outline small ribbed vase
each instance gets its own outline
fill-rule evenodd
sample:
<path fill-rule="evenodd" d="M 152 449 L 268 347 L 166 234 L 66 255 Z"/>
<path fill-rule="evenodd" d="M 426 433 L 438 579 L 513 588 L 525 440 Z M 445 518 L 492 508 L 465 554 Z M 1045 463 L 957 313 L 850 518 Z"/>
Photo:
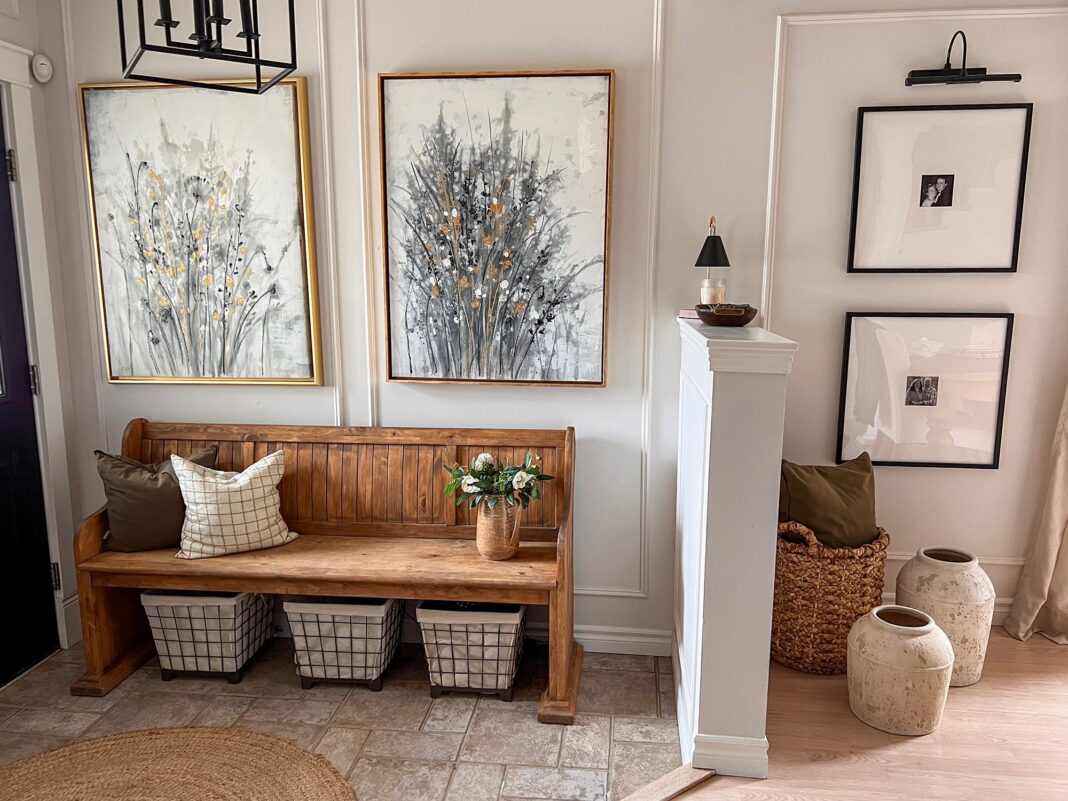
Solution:
<path fill-rule="evenodd" d="M 927 614 L 918 610 L 896 605 L 878 606 L 854 623 L 847 640 L 847 671 L 850 708 L 857 717 L 870 726 L 893 734 L 914 736 L 928 734 L 938 728 L 949 688 L 954 656 L 949 639 Z"/>
<path fill-rule="evenodd" d="M 899 572 L 896 583 L 896 603 L 919 609 L 930 615 L 949 638 L 956 653 L 951 686 L 968 686 L 980 680 L 991 629 L 995 598 L 995 591 L 991 581 L 973 554 L 958 549 L 931 547 L 921 549 Z"/>
<path fill-rule="evenodd" d="M 505 560 L 514 556 L 519 550 L 519 523 L 521 509 L 519 505 L 511 505 L 501 497 L 495 507 L 490 509 L 484 501 L 479 505 L 476 527 L 476 544 L 481 557 L 490 560 Z"/>

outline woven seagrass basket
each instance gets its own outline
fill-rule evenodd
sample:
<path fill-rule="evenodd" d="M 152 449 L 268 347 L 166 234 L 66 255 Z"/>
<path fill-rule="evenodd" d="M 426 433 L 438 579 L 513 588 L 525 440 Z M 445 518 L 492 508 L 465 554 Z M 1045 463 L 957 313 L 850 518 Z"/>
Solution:
<path fill-rule="evenodd" d="M 809 673 L 838 674 L 846 672 L 846 638 L 854 622 L 882 602 L 888 534 L 882 528 L 873 542 L 858 548 L 832 548 L 819 543 L 811 529 L 797 522 L 779 523 L 778 533 L 771 650 L 772 658 L 783 665 Z"/>

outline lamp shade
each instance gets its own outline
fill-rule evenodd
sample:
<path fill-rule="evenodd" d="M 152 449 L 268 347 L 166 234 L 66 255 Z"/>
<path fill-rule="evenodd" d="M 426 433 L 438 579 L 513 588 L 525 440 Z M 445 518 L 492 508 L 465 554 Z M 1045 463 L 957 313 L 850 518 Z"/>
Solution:
<path fill-rule="evenodd" d="M 721 236 L 715 234 L 711 234 L 707 236 L 703 246 L 697 258 L 695 266 L 700 268 L 719 267 L 729 267 L 730 263 Z"/>

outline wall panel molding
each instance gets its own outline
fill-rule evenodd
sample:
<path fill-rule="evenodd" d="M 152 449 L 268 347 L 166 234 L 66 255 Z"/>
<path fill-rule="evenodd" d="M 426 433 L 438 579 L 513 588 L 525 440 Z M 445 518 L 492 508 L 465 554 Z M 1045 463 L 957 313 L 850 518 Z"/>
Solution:
<path fill-rule="evenodd" d="M 787 78 L 786 71 L 789 49 L 789 32 L 792 27 L 822 25 L 869 24 L 963 20 L 1002 20 L 1068 16 L 1068 7 L 1050 7 L 974 9 L 940 9 L 892 12 L 845 12 L 781 14 L 777 20 L 771 132 L 761 306 L 764 310 L 763 325 L 771 330 L 778 219 L 784 131 L 783 114 Z"/>
<path fill-rule="evenodd" d="M 379 296 L 375 279 L 376 265 L 374 242 L 374 223 L 372 198 L 374 169 L 372 164 L 370 143 L 376 119 L 370 105 L 369 78 L 367 62 L 365 0 L 355 0 L 354 5 L 356 36 L 357 109 L 359 138 L 359 173 L 357 183 L 361 188 L 363 259 L 363 277 L 367 346 L 366 361 L 367 365 L 366 384 L 368 411 L 367 426 L 379 425 L 378 361 L 379 356 L 376 303 Z"/>
<path fill-rule="evenodd" d="M 654 322 L 658 281 L 657 259 L 659 232 L 661 130 L 663 119 L 663 71 L 666 0 L 650 0 L 652 40 L 651 49 L 652 88 L 650 106 L 650 171 L 648 191 L 649 215 L 642 325 L 641 438 L 638 543 L 639 558 L 634 583 L 629 586 L 576 586 L 575 594 L 581 596 L 648 599 L 649 595 L 651 521 L 652 513 L 650 471 L 652 451 Z M 363 193 L 363 218 L 361 222 L 364 243 L 363 261 L 368 351 L 367 381 L 370 416 L 368 425 L 378 425 L 381 418 L 385 349 L 389 347 L 388 336 L 380 329 L 382 316 L 377 305 L 384 302 L 385 292 L 380 280 L 382 254 L 377 252 L 374 199 L 377 164 L 374 160 L 371 144 L 378 138 L 377 90 L 367 64 L 365 0 L 355 0 L 358 92 L 360 169 L 358 181 Z M 622 169 L 622 161 L 616 160 L 616 170 Z"/>
<path fill-rule="evenodd" d="M 652 456 L 654 355 L 656 342 L 655 316 L 658 284 L 658 259 L 660 224 L 660 198 L 661 150 L 663 119 L 664 32 L 666 21 L 666 0 L 653 0 L 652 85 L 651 109 L 649 199 L 649 223 L 647 249 L 647 267 L 643 326 L 641 432 L 641 458 L 639 547 L 640 557 L 638 586 L 635 591 L 622 594 L 645 598 L 649 595 L 650 554 L 649 547 L 652 514 L 650 468 Z M 581 591 L 585 594 L 610 594 L 605 592 L 593 592 Z"/>
<path fill-rule="evenodd" d="M 94 251 L 87 207 L 88 189 L 81 157 L 83 137 L 83 127 L 76 100 L 78 96 L 78 83 L 76 79 L 76 58 L 73 40 L 72 0 L 61 0 L 65 70 L 66 74 L 67 94 L 71 101 L 69 120 L 75 156 L 73 163 L 74 187 L 78 195 L 80 250 L 81 265 L 86 288 L 84 301 L 87 305 L 90 328 L 90 347 L 93 365 L 94 388 L 96 396 L 97 440 L 105 450 L 111 452 L 115 450 L 108 438 L 108 419 L 104 393 L 105 375 L 103 348 L 103 334 L 98 303 L 98 292 Z"/>
<path fill-rule="evenodd" d="M 336 211 L 337 207 L 333 165 L 333 119 L 330 86 L 326 25 L 325 0 L 316 0 L 317 50 L 319 69 L 319 98 L 322 146 L 321 161 L 323 168 L 317 182 L 325 196 L 324 213 L 318 216 L 320 229 L 325 228 L 325 236 L 320 237 L 327 245 L 318 254 L 318 273 L 322 275 L 322 257 L 325 253 L 328 265 L 330 300 L 330 329 L 332 380 L 334 392 L 334 425 L 344 425 L 344 378 L 343 361 L 341 357 L 342 341 L 340 318 L 340 280 L 337 253 Z"/>

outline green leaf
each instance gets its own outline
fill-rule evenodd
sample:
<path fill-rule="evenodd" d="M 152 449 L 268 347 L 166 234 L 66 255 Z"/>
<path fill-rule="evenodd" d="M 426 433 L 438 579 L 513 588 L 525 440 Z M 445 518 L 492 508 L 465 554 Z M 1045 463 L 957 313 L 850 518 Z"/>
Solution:
<path fill-rule="evenodd" d="M 516 505 L 516 503 L 514 495 L 510 494 L 506 496 L 506 497 L 508 504 L 514 506 Z"/>
<path fill-rule="evenodd" d="M 527 449 L 525 455 L 524 467 L 530 467 L 532 460 L 532 454 L 530 450 L 531 449 Z"/>
<path fill-rule="evenodd" d="M 530 496 L 535 499 L 539 497 L 539 493 L 538 489 L 536 485 L 531 485 Z"/>

